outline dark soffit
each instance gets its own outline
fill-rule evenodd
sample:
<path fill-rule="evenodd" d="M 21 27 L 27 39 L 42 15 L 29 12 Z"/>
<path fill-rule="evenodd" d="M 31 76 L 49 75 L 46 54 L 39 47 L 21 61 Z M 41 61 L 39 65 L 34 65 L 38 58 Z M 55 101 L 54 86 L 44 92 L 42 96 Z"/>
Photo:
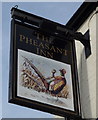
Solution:
<path fill-rule="evenodd" d="M 85 21 L 89 16 L 96 8 L 98 6 L 98 2 L 84 2 L 75 13 L 68 22 L 65 26 L 69 29 L 71 29 L 77 31 L 77 30 Z"/>

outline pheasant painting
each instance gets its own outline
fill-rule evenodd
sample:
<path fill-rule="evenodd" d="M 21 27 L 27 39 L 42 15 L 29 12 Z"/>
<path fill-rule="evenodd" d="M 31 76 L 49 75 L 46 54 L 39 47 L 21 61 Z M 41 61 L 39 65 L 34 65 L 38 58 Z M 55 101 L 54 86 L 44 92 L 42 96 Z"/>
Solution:
<path fill-rule="evenodd" d="M 67 98 L 68 94 L 67 84 L 66 77 L 65 78 L 66 70 L 64 69 L 59 69 L 60 76 L 59 74 L 59 76 L 57 75 L 56 74 L 57 71 L 55 69 L 51 70 L 51 76 L 49 77 L 45 77 L 38 69 L 30 60 L 23 56 L 22 56 L 24 59 L 23 67 L 24 65 L 24 67 L 22 71 L 23 80 L 23 84 L 22 85 L 30 89 L 34 89 L 39 92 L 44 92 L 53 96 L 62 97 Z"/>

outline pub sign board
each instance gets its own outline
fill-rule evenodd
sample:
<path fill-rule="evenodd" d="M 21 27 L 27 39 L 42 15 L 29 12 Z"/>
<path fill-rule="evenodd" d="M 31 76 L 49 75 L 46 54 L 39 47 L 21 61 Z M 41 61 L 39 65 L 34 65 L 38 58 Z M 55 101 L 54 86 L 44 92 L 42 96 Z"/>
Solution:
<path fill-rule="evenodd" d="M 64 39 L 48 34 L 38 29 L 33 26 L 28 25 L 21 22 L 13 19 L 11 22 L 11 31 L 10 62 L 10 72 L 9 93 L 9 102 L 12 103 L 20 105 L 39 110 L 63 116 L 69 116 L 71 115 L 72 117 L 76 116 L 80 116 L 80 110 L 79 96 L 77 74 L 76 65 L 75 50 L 74 41 L 68 41 L 66 38 Z"/>

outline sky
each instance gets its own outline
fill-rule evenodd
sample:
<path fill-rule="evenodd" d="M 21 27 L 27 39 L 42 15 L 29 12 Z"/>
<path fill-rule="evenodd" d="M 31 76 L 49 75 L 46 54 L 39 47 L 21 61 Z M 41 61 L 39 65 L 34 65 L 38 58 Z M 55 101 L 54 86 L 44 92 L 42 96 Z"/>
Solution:
<path fill-rule="evenodd" d="M 2 81 L 0 81 L 0 84 L 2 84 L 0 90 L 2 89 L 2 96 L 0 94 L 0 97 L 2 97 L 2 116 L 4 118 L 53 118 L 54 116 L 54 115 L 47 113 L 32 109 L 24 107 L 21 107 L 21 106 L 8 103 L 8 93 L 9 75 L 9 59 L 10 53 L 9 55 L 10 47 L 10 28 L 11 16 L 10 11 L 13 6 L 18 5 L 18 8 L 26 11 L 39 16 L 46 18 L 59 23 L 65 25 L 72 16 L 76 11 L 82 3 L 80 2 L 2 2 L 2 37 L 2 41 L 0 41 L 0 44 L 3 46 L 0 46 L 0 57 L 1 55 L 1 50 L 2 52 L 2 61 L 0 59 L 0 68 L 1 66 L 2 67 Z M 1 65 L 1 61 L 2 62 L 2 66 Z M 1 10 L 1 6 L 0 8 Z M 2 51 L 1 49 L 2 47 Z M 1 70 L 0 72 L 1 74 Z M 1 100 L 0 102 L 1 104 Z"/>

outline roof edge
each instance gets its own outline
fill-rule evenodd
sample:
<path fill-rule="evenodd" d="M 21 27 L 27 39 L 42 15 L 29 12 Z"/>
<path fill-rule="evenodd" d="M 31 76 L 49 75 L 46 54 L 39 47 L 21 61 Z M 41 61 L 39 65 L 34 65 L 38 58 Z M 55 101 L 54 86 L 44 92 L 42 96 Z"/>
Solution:
<path fill-rule="evenodd" d="M 67 23 L 65 26 L 69 29 L 71 29 L 77 31 L 78 29 L 89 16 L 96 8 L 98 6 L 98 2 L 83 2 L 83 3 L 71 18 Z"/>

